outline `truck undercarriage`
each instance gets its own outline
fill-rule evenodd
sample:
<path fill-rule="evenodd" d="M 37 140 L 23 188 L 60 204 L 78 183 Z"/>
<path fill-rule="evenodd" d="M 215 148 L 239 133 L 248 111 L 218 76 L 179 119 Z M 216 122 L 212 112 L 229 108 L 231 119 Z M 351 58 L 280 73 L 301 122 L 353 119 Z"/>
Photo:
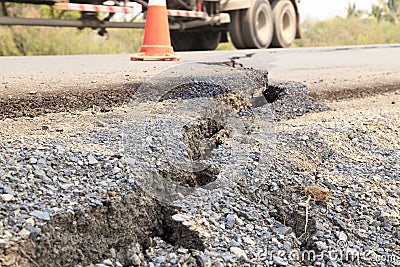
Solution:
<path fill-rule="evenodd" d="M 174 49 L 178 51 L 201 50 L 214 50 L 220 42 L 228 42 L 228 34 L 235 47 L 239 49 L 278 47 L 289 47 L 295 38 L 300 38 L 299 23 L 299 15 L 297 7 L 297 0 L 168 0 L 167 3 L 171 40 Z M 48 26 L 59 27 L 76 27 L 80 29 L 87 28 L 98 29 L 98 33 L 103 36 L 108 28 L 144 28 L 145 22 L 137 19 L 142 13 L 145 17 L 148 1 L 141 0 L 129 1 L 125 0 L 120 2 L 116 0 L 110 0 L 105 2 L 101 0 L 73 0 L 61 2 L 56 0 L 1 0 L 2 12 L 0 19 L 0 25 Z M 14 3 L 38 5 L 46 5 L 63 12 L 75 10 L 80 11 L 81 15 L 80 19 L 71 20 L 56 18 L 28 18 L 9 16 L 7 9 L 7 3 Z M 117 12 L 131 15 L 132 19 L 128 21 L 118 21 L 112 19 Z M 106 14 L 103 18 L 99 19 L 99 13 Z"/>

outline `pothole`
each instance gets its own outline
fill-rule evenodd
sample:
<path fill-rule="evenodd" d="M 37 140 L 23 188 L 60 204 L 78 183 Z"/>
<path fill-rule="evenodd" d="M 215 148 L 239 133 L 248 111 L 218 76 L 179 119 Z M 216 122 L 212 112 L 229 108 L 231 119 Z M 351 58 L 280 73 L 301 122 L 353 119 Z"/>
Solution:
<path fill-rule="evenodd" d="M 299 207 L 299 210 L 292 210 L 287 207 L 280 207 L 276 206 L 276 212 L 272 212 L 271 215 L 273 217 L 283 225 L 291 228 L 297 239 L 300 243 L 300 248 L 304 250 L 312 249 L 314 242 L 313 238 L 317 232 L 316 225 L 316 219 L 310 214 L 306 215 L 304 208 Z"/>
<path fill-rule="evenodd" d="M 286 225 L 292 228 L 293 231 L 296 235 L 301 243 L 300 248 L 304 250 L 312 249 L 312 245 L 314 244 L 313 236 L 315 236 L 317 230 L 316 227 L 316 220 L 311 216 L 307 216 L 302 210 L 297 212 L 293 212 L 288 214 L 286 218 Z M 305 228 L 307 223 L 307 229 Z"/>
<path fill-rule="evenodd" d="M 159 170 L 160 175 L 165 179 L 170 180 L 179 185 L 182 186 L 194 187 L 195 188 L 206 185 L 213 182 L 217 180 L 220 169 L 215 166 L 210 166 L 200 171 L 192 172 L 188 172 L 184 170 L 174 167 L 174 165 L 169 165 L 167 169 Z"/>
<path fill-rule="evenodd" d="M 182 145 L 186 151 L 187 156 L 193 161 L 202 159 L 206 160 L 212 157 L 213 150 L 219 147 L 229 136 L 227 132 L 221 124 L 215 120 L 208 118 L 201 119 L 198 119 L 183 127 L 182 132 Z M 220 171 L 218 167 L 214 165 L 206 166 L 203 170 L 189 172 L 178 168 L 169 163 L 168 167 L 158 171 L 164 179 L 168 179 L 181 186 L 198 187 L 203 186 L 216 181 Z"/>
<path fill-rule="evenodd" d="M 187 152 L 189 157 L 193 160 L 197 160 L 201 158 L 206 158 L 211 156 L 212 150 L 224 143 L 224 142 L 229 136 L 228 132 L 224 128 L 222 124 L 213 119 L 207 118 L 199 119 L 192 122 L 188 125 L 184 125 L 182 140 L 187 147 Z"/>

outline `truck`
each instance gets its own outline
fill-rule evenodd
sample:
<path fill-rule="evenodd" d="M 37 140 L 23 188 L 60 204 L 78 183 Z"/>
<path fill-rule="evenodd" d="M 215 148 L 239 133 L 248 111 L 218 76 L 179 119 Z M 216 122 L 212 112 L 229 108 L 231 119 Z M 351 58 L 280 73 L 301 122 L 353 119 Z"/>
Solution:
<path fill-rule="evenodd" d="M 289 47 L 296 38 L 301 38 L 300 29 L 300 19 L 298 5 L 299 0 L 166 0 L 171 42 L 175 51 L 215 50 L 220 42 L 229 42 L 229 37 L 236 49 L 260 49 L 272 47 L 277 48 Z M 88 27 L 98 31 L 100 35 L 107 34 L 107 28 L 145 28 L 145 17 L 148 4 L 147 0 L 111 0 L 105 1 L 99 0 L 1 0 L 2 16 L 0 16 L 0 25 L 50 26 L 55 27 L 76 27 L 80 29 Z M 58 18 L 29 18 L 9 16 L 7 11 L 8 3 L 40 5 L 47 5 L 64 12 L 75 10 L 80 12 L 80 18 L 75 20 Z M 115 19 L 118 13 L 130 14 L 133 19 L 126 21 Z M 101 19 L 99 14 L 104 15 Z"/>

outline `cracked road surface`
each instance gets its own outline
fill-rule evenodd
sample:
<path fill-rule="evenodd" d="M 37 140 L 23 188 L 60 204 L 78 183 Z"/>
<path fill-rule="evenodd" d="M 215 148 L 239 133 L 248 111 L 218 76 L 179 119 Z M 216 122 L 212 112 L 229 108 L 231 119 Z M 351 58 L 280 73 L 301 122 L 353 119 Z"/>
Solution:
<path fill-rule="evenodd" d="M 293 81 L 305 84 L 310 91 L 310 95 L 320 100 L 334 100 L 371 95 L 385 91 L 393 91 L 400 86 L 400 62 L 392 59 L 400 57 L 400 45 L 380 45 L 376 46 L 363 46 L 285 49 L 219 51 L 188 53 L 181 54 L 183 60 L 179 62 L 131 62 L 128 55 L 94 55 L 72 56 L 14 57 L 0 57 L 0 118 L 28 116 L 52 112 L 83 110 L 94 107 L 104 111 L 110 110 L 111 106 L 117 106 L 126 103 L 128 97 L 132 95 L 142 83 L 164 69 L 178 64 L 196 61 L 221 62 L 229 62 L 229 58 L 236 58 L 235 63 L 268 71 L 270 80 L 275 81 Z"/>
<path fill-rule="evenodd" d="M 218 86 L 210 86 L 210 74 L 202 77 L 199 68 L 192 68 L 196 75 L 190 76 L 185 64 L 177 69 L 176 62 L 129 62 L 129 55 L 113 55 L 46 57 L 10 57 L 0 58 L 0 245 L 0 266 L 119 266 L 317 266 L 354 264 L 347 259 L 321 257 L 303 260 L 290 256 L 318 250 L 319 256 L 349 248 L 364 254 L 377 253 L 373 258 L 361 256 L 357 266 L 399 266 L 399 150 L 399 63 L 391 59 L 398 57 L 400 46 L 382 46 L 246 51 L 223 51 L 182 54 L 184 63 L 197 60 L 208 61 L 205 69 L 213 71 L 225 63 L 246 67 L 245 83 L 250 76 L 255 89 L 268 89 L 268 98 L 276 120 L 272 128 L 263 128 L 257 140 L 258 121 L 253 121 L 255 113 L 265 118 L 269 113 L 262 104 L 249 111 L 241 90 L 236 95 L 229 91 L 221 100 L 239 111 L 230 118 L 241 118 L 247 130 L 235 139 L 235 129 L 213 120 L 197 120 L 178 131 L 165 131 L 182 151 L 196 158 L 201 154 L 199 139 L 208 138 L 216 147 L 207 172 L 178 172 L 165 153 L 172 142 L 164 142 L 159 130 L 164 125 L 178 124 L 175 115 L 188 116 L 187 109 L 175 109 L 177 102 L 173 96 L 188 95 L 189 108 L 202 106 L 192 98 L 226 92 Z M 237 182 L 231 186 L 221 186 L 209 192 L 200 189 L 184 199 L 175 207 L 153 199 L 140 179 L 143 173 L 172 180 L 189 185 L 207 184 L 227 175 Z M 157 80 L 164 82 L 160 89 L 176 84 L 166 78 L 187 78 L 189 82 L 164 96 L 158 110 L 152 103 L 141 102 L 137 105 L 125 105 L 133 94 L 138 98 L 138 88 L 145 88 L 144 93 L 152 95 L 151 87 L 141 86 L 146 81 Z M 277 146 L 273 153 L 259 153 L 263 139 L 263 144 Z M 217 71 L 212 73 L 221 76 L 213 85 L 235 81 Z M 168 113 L 143 120 L 151 109 L 156 115 L 164 109 Z M 136 131 L 141 124 L 150 131 Z M 267 155 L 274 155 L 273 161 L 268 161 Z M 325 197 L 316 197 L 317 192 L 324 193 Z M 306 87 L 317 100 L 307 94 Z M 246 134 L 256 133 L 250 140 Z M 153 76 L 162 70 L 164 75 Z M 191 92 L 180 91 L 189 87 Z"/>

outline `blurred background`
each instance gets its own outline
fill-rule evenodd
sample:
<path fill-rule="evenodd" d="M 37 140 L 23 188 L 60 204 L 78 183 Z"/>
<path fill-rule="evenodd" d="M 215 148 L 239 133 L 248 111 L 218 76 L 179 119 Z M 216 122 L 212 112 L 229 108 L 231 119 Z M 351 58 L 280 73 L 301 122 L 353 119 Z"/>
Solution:
<path fill-rule="evenodd" d="M 357 0 L 359 1 L 351 0 L 335 0 L 337 1 L 329 0 L 323 0 L 325 1 L 317 0 L 300 0 L 299 6 L 300 10 L 301 17 L 301 21 L 310 20 L 324 20 L 331 19 L 337 16 L 344 18 L 346 18 L 348 14 L 347 10 L 349 6 L 355 5 L 358 10 L 362 10 L 368 13 L 370 13 L 373 6 L 382 4 L 377 0 Z"/>
<path fill-rule="evenodd" d="M 302 38 L 294 42 L 293 47 L 329 46 L 348 45 L 383 44 L 400 43 L 400 0 L 300 0 L 300 9 Z M 143 29 L 109 29 L 106 36 L 99 36 L 95 30 L 86 29 L 46 27 L 0 26 L 0 56 L 49 55 L 92 54 L 133 53 L 139 51 L 142 41 Z M 49 6 L 36 6 L 12 3 L 7 3 L 8 10 L 12 16 L 51 18 L 62 15 L 66 19 L 76 19 L 80 17 L 79 12 L 72 11 L 61 14 Z M 222 50 L 235 49 L 231 42 L 220 44 L 217 49 Z"/>

